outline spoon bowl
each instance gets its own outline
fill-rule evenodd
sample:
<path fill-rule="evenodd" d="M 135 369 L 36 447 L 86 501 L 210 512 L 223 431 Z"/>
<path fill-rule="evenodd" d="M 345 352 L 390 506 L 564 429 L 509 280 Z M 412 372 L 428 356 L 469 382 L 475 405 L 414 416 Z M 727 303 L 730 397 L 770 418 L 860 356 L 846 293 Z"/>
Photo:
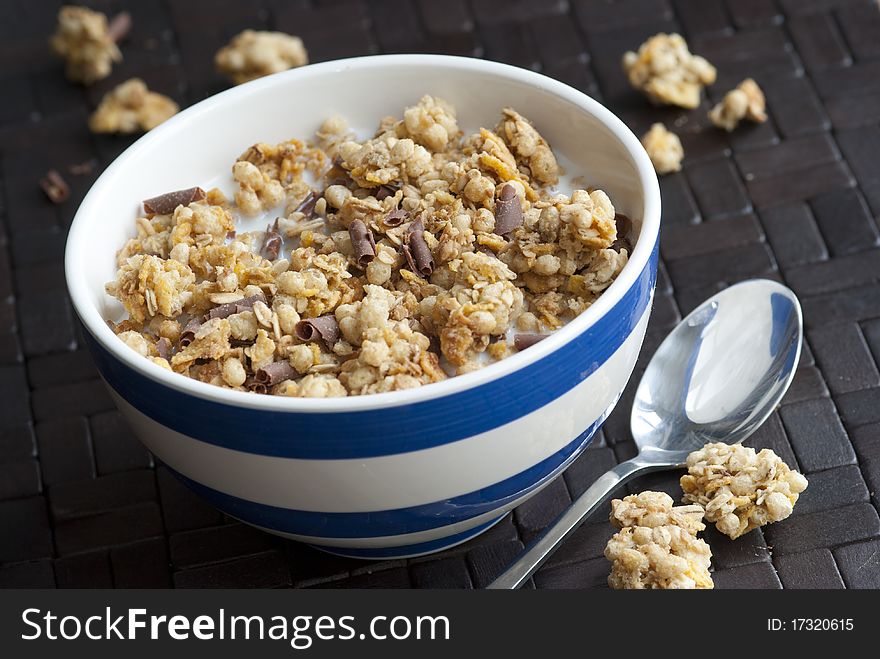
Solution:
<path fill-rule="evenodd" d="M 631 418 L 631 431 L 640 453 L 604 474 L 546 529 L 505 572 L 487 587 L 491 589 L 519 588 L 614 489 L 640 473 L 684 466 L 688 454 L 711 442 L 739 443 L 753 433 L 775 409 L 792 381 L 802 345 L 802 312 L 795 293 L 776 281 L 758 279 L 742 282 L 717 293 L 690 313 L 662 343 L 648 365 L 636 391 Z"/>
<path fill-rule="evenodd" d="M 687 454 L 711 442 L 739 443 L 755 431 L 772 412 L 790 385 L 801 350 L 802 320 L 800 305 L 794 293 L 784 286 L 771 280 L 750 280 L 725 289 L 696 308 L 665 339 L 652 358 L 637 388 L 631 416 L 631 433 L 640 451 L 650 448 L 680 455 L 680 460 L 669 454 L 660 456 L 667 462 L 683 463 Z"/>

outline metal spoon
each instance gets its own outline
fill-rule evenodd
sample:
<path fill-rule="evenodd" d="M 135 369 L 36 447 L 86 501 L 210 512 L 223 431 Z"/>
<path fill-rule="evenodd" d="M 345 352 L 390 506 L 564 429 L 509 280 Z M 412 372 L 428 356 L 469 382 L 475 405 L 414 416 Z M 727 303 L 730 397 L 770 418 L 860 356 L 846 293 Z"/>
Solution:
<path fill-rule="evenodd" d="M 546 529 L 505 572 L 487 587 L 491 589 L 514 589 L 520 587 L 613 490 L 636 475 L 646 472 L 682 467 L 688 454 L 709 442 L 739 443 L 755 431 L 775 409 L 793 379 L 802 344 L 802 313 L 795 293 L 775 281 L 749 280 L 730 287 L 710 298 L 685 318 L 662 343 L 648 365 L 636 391 L 631 418 L 631 431 L 640 453 L 604 474 Z"/>

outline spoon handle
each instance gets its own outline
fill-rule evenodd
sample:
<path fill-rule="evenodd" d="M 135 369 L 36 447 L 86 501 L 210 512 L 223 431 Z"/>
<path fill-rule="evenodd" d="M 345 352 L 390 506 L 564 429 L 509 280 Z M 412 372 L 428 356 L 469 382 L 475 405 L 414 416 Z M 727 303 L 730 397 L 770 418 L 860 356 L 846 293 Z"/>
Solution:
<path fill-rule="evenodd" d="M 520 587 L 547 559 L 583 522 L 607 497 L 616 487 L 627 481 L 639 472 L 651 468 L 637 457 L 621 463 L 601 476 L 596 481 L 545 529 L 507 569 L 489 585 L 486 589 L 515 589 Z"/>

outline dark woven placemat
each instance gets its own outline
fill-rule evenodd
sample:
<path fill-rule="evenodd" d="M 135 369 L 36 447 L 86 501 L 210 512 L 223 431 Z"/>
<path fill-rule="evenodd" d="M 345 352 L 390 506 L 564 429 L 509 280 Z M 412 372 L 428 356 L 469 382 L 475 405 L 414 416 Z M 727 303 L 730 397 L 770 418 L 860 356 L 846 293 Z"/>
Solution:
<path fill-rule="evenodd" d="M 68 83 L 46 45 L 59 3 L 8 0 L 0 4 L 0 154 L 0 587 L 152 586 L 479 587 L 485 585 L 534 535 L 602 472 L 635 453 L 627 428 L 632 385 L 591 447 L 565 474 L 486 534 L 449 552 L 415 560 L 368 563 L 335 558 L 259 532 L 222 516 L 186 490 L 140 446 L 113 407 L 85 350 L 66 295 L 61 265 L 65 232 L 80 199 L 102 169 L 134 139 L 90 136 L 86 116 L 107 88 L 135 74 L 186 106 L 226 87 L 211 66 L 215 49 L 244 27 L 279 29 L 303 36 L 313 61 L 382 52 L 439 52 L 496 59 L 542 71 L 601 99 L 639 134 L 659 119 L 681 134 L 686 152 L 685 169 L 661 180 L 664 210 L 661 268 L 655 305 L 634 385 L 653 350 L 676 322 L 705 297 L 731 282 L 757 276 L 783 280 L 802 297 L 808 340 L 793 387 L 781 407 L 748 443 L 771 448 L 809 475 L 810 485 L 790 519 L 731 542 L 709 530 L 717 588 L 880 587 L 880 525 L 877 490 L 880 481 L 880 298 L 880 9 L 869 0 L 532 0 L 350 0 L 339 2 L 308 0 L 142 2 L 88 1 L 109 15 L 127 7 L 135 25 L 111 78 L 87 91 Z M 692 113 L 653 108 L 627 85 L 619 64 L 621 54 L 657 31 L 683 31 L 693 49 L 719 67 L 719 80 L 701 109 Z M 604 507 L 563 546 L 529 584 L 539 588 L 604 587 L 609 568 L 601 553 L 611 532 Z M 706 125 L 705 110 L 746 75 L 756 78 L 767 93 L 770 121 L 725 134 Z M 68 175 L 72 199 L 56 208 L 36 186 L 47 169 L 94 162 L 92 174 Z M 659 489 L 678 495 L 677 472 L 639 478 L 626 490 Z"/>

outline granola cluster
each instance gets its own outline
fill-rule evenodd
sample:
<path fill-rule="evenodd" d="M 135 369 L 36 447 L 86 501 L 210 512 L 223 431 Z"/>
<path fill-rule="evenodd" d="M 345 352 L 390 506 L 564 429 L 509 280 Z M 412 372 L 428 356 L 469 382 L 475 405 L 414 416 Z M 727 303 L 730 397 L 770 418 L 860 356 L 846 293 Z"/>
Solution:
<path fill-rule="evenodd" d="M 688 109 L 693 109 L 699 106 L 701 89 L 715 82 L 717 70 L 705 59 L 690 52 L 684 38 L 677 34 L 659 33 L 643 43 L 637 52 L 629 51 L 623 55 L 623 67 L 632 86 L 646 94 L 650 100 L 658 104 L 673 105 Z"/>
<path fill-rule="evenodd" d="M 749 78 L 742 81 L 737 87 L 726 94 L 721 102 L 715 105 L 709 112 L 709 118 L 714 125 L 729 132 L 734 130 L 742 119 L 746 119 L 758 123 L 764 123 L 767 119 L 764 93 L 753 79 Z"/>
<path fill-rule="evenodd" d="M 86 84 L 90 84 L 108 77 L 114 63 L 121 61 L 122 56 L 109 30 L 106 16 L 102 13 L 78 6 L 64 6 L 59 10 L 57 30 L 51 38 L 50 44 L 55 53 L 66 60 L 66 76 L 72 81 Z"/>
<path fill-rule="evenodd" d="M 369 139 L 358 139 L 339 116 L 329 118 L 309 143 L 293 139 L 274 145 L 258 143 L 246 150 L 232 166 L 232 195 L 190 187 L 143 201 L 145 214 L 136 221 L 137 234 L 118 252 L 118 276 L 106 288 L 125 308 L 128 318 L 113 326 L 121 339 L 138 353 L 175 372 L 228 388 L 299 397 L 361 395 L 419 387 L 485 366 L 531 344 L 589 307 L 625 267 L 630 249 L 627 218 L 617 215 L 609 197 L 599 189 L 557 192 L 561 170 L 550 147 L 529 119 L 506 107 L 496 127 L 464 135 L 453 107 L 442 99 L 426 95 L 396 118 L 388 116 Z M 259 222 L 257 230 L 240 231 L 244 222 Z"/>
<path fill-rule="evenodd" d="M 654 123 L 649 131 L 642 137 L 641 141 L 652 162 L 657 173 L 662 175 L 680 170 L 684 153 L 682 145 L 678 136 L 666 129 L 662 123 Z"/>
<path fill-rule="evenodd" d="M 706 527 L 702 522 L 703 510 L 700 505 L 674 506 L 672 498 L 666 493 L 648 491 L 613 500 L 610 522 L 620 530 L 607 542 L 605 557 L 612 562 L 612 571 L 608 579 L 609 586 L 615 589 L 709 589 L 714 587 L 709 571 L 711 551 L 707 543 L 695 535 Z"/>
<path fill-rule="evenodd" d="M 281 32 L 257 31 L 248 29 L 238 34 L 225 46 L 215 54 L 215 65 L 220 72 L 227 76 L 237 85 L 262 77 L 307 64 L 308 58 L 306 50 L 301 39 Z"/>
<path fill-rule="evenodd" d="M 681 477 L 680 484 L 684 493 L 684 501 L 701 505 L 705 508 L 707 521 L 714 522 L 720 532 L 734 539 L 758 527 L 785 519 L 790 515 L 800 493 L 807 489 L 807 479 L 799 472 L 791 470 L 772 450 L 764 449 L 756 453 L 753 448 L 714 442 L 689 455 L 687 459 L 688 474 Z"/>
<path fill-rule="evenodd" d="M 149 90 L 144 82 L 138 78 L 132 78 L 122 83 L 106 94 L 89 120 L 89 128 L 96 133 L 133 133 L 141 131 L 148 131 L 165 121 L 179 111 L 179 106 L 171 99 L 161 94 Z"/>

